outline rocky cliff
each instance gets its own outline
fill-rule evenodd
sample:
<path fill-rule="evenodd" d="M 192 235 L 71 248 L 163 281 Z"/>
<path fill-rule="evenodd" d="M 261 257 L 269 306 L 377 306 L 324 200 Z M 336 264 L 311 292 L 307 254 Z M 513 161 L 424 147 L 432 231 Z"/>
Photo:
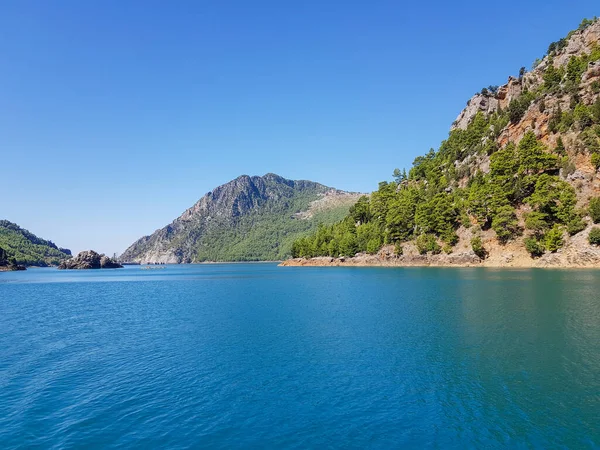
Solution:
<path fill-rule="evenodd" d="M 121 261 L 148 263 L 187 263 L 209 261 L 277 260 L 291 255 L 291 243 L 297 237 L 314 229 L 319 222 L 332 223 L 342 218 L 359 195 L 338 190 L 314 182 L 289 180 L 274 174 L 261 176 L 241 176 L 209 192 L 170 224 L 150 235 L 143 237 L 131 245 L 121 256 Z"/>
<path fill-rule="evenodd" d="M 600 228 L 593 225 L 600 222 L 600 32 L 600 22 L 596 19 L 584 21 L 565 37 L 549 45 L 547 53 L 528 72 L 524 67 L 504 85 L 486 87 L 472 97 L 453 123 L 448 137 L 437 150 L 416 158 L 409 172 L 395 171 L 395 181 L 380 183 L 379 189 L 355 206 L 344 221 L 329 229 L 325 228 L 294 244 L 294 255 L 301 258 L 290 261 L 288 265 L 388 264 L 395 265 L 474 265 L 529 267 L 534 266 L 600 266 Z"/>

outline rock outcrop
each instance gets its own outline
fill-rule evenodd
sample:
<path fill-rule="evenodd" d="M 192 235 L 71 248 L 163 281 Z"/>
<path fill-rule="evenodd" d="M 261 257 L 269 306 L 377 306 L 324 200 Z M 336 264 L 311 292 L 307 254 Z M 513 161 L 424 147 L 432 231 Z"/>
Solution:
<path fill-rule="evenodd" d="M 107 269 L 122 268 L 123 266 L 110 258 L 103 254 L 99 254 L 92 250 L 80 252 L 76 257 L 64 261 L 57 267 L 62 270 L 67 269 Z"/>
<path fill-rule="evenodd" d="M 488 89 L 483 89 L 484 93 L 477 93 L 467 102 L 467 106 L 461 111 L 450 129 L 465 129 L 479 111 L 488 114 L 495 112 L 499 109 L 505 110 L 512 100 L 516 99 L 523 93 L 525 88 L 529 91 L 536 89 L 544 82 L 544 74 L 550 64 L 558 69 L 567 65 L 571 57 L 578 57 L 587 53 L 600 42 L 600 21 L 595 21 L 588 26 L 571 32 L 565 41 L 564 48 L 544 57 L 536 67 L 530 72 L 525 73 L 518 78 L 509 75 L 507 83 L 498 87 L 494 93 Z M 600 78 L 600 63 L 596 61 L 590 63 L 582 77 L 583 87 Z M 582 88 L 578 94 L 589 97 L 582 100 L 587 103 L 591 103 L 593 92 Z M 563 98 L 566 103 L 563 110 L 568 108 L 569 98 Z M 551 109 L 552 104 L 546 104 L 547 114 Z"/>

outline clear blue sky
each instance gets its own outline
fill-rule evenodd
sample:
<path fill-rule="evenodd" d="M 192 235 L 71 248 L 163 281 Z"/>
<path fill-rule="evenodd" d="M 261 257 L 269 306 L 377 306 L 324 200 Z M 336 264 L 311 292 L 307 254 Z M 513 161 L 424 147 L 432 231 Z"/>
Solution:
<path fill-rule="evenodd" d="M 0 135 L 2 190 L 0 217 L 16 222 L 36 234 L 77 251 L 89 248 L 108 253 L 121 252 L 134 240 L 169 223 L 206 192 L 242 174 L 257 175 L 273 172 L 292 179 L 308 179 L 346 190 L 368 192 L 376 188 L 379 180 L 390 179 L 394 167 L 409 167 L 415 157 L 438 145 L 470 96 L 484 86 L 504 83 L 508 77 L 544 54 L 548 44 L 577 27 L 582 18 L 600 15 L 598 0 L 498 3 L 431 1 L 211 1 L 20 1 L 0 1 Z"/>

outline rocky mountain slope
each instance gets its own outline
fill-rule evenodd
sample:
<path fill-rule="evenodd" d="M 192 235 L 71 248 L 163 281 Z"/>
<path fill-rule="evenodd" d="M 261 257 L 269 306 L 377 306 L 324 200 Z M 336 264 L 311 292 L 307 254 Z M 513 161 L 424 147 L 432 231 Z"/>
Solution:
<path fill-rule="evenodd" d="M 244 175 L 209 192 L 170 224 L 149 236 L 143 237 L 131 245 L 120 257 L 120 261 L 150 263 L 187 263 L 207 261 L 251 261 L 284 259 L 290 255 L 292 242 L 300 236 L 315 229 L 318 223 L 334 223 L 344 217 L 359 195 L 338 190 L 310 181 L 295 181 L 286 179 L 274 174 L 268 174 L 261 177 Z"/>
<path fill-rule="evenodd" d="M 41 266 L 56 265 L 72 256 L 70 250 L 57 247 L 53 242 L 42 239 L 13 223 L 6 220 L 0 220 L 0 248 L 4 249 L 8 260 L 14 260 L 16 264 L 30 266 Z"/>
<path fill-rule="evenodd" d="M 546 55 L 529 71 L 523 68 L 503 86 L 488 86 L 472 97 L 452 125 L 449 136 L 437 150 L 416 158 L 409 172 L 396 170 L 393 182 L 381 182 L 378 190 L 358 202 L 344 220 L 332 227 L 322 227 L 315 233 L 294 243 L 293 254 L 300 259 L 287 264 L 307 265 L 315 256 L 314 265 L 361 264 L 437 265 L 542 266 L 600 266 L 600 228 L 593 223 L 600 223 L 600 32 L 600 22 L 595 19 L 584 21 L 564 38 L 550 44 Z"/>

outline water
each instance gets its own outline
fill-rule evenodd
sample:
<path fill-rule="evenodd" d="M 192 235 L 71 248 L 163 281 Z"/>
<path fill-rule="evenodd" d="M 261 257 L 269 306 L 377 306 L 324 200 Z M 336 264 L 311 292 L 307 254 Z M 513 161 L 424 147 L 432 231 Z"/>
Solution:
<path fill-rule="evenodd" d="M 36 268 L 23 273 L 0 273 L 0 448 L 235 448 L 600 448 L 600 271 L 445 269 L 278 268 L 273 264 L 225 265 L 175 266 L 149 271 L 136 267 L 107 271 L 60 271 Z"/>

